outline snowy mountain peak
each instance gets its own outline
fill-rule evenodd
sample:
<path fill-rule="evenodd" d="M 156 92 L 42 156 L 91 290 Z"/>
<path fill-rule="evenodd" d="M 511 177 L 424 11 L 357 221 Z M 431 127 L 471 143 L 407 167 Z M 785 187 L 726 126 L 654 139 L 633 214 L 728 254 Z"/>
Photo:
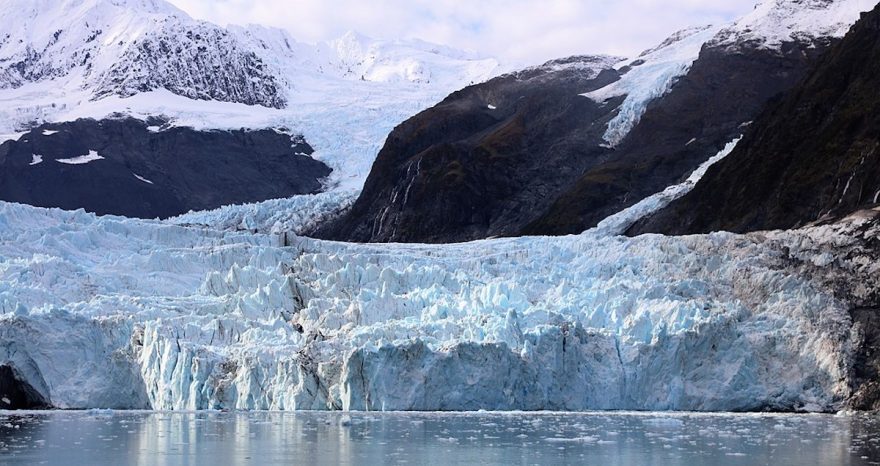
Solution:
<path fill-rule="evenodd" d="M 96 0 L 94 1 L 109 3 L 119 7 L 125 8 L 130 10 L 141 11 L 159 14 L 169 14 L 187 16 L 184 12 L 166 1 L 162 0 Z"/>
<path fill-rule="evenodd" d="M 85 26 L 93 26 L 98 23 L 111 24 L 115 20 L 134 14 L 144 15 L 189 17 L 186 13 L 164 0 L 0 0 L 0 7 L 5 14 L 1 21 L 6 27 L 18 25 L 38 32 L 35 22 L 28 23 L 21 21 L 26 18 L 40 24 L 75 25 L 77 21 L 83 21 Z"/>
<path fill-rule="evenodd" d="M 331 68 L 335 68 L 345 77 L 376 82 L 405 82 L 426 84 L 435 81 L 448 79 L 446 68 L 464 66 L 466 73 L 478 76 L 485 75 L 487 70 L 498 68 L 497 60 L 480 57 L 475 54 L 415 39 L 405 40 L 392 40 L 374 39 L 356 32 L 350 31 L 338 39 L 330 41 L 322 45 L 330 50 Z"/>
<path fill-rule="evenodd" d="M 368 47 L 371 43 L 375 42 L 375 40 L 365 35 L 355 31 L 349 30 L 339 38 L 331 42 L 340 53 L 340 55 L 344 54 L 347 51 L 351 53 L 357 53 Z"/>
<path fill-rule="evenodd" d="M 665 49 L 669 49 L 689 38 L 713 28 L 713 25 L 703 25 L 686 28 L 676 32 L 671 35 L 658 45 L 642 52 L 639 56 L 639 58 L 643 58 L 659 52 Z"/>
<path fill-rule="evenodd" d="M 0 0 L 0 100 L 0 140 L 15 139 L 41 123 L 70 121 L 82 118 L 100 119 L 119 114 L 143 118 L 160 114 L 180 125 L 208 129 L 284 127 L 305 133 L 320 146 L 320 157 L 333 167 L 338 184 L 360 186 L 385 135 L 401 121 L 458 89 L 491 78 L 500 72 L 499 61 L 417 40 L 380 40 L 352 32 L 337 40 L 315 44 L 296 41 L 288 31 L 256 25 L 222 27 L 194 19 L 162 0 Z M 341 128 L 347 125 L 351 139 L 340 139 Z M 370 137 L 362 135 L 367 127 Z"/>
<path fill-rule="evenodd" d="M 833 37 L 838 38 L 842 37 L 858 19 L 861 13 L 870 10 L 877 4 L 876 0 L 761 0 L 753 11 L 722 31 L 718 36 L 711 41 L 709 45 L 733 48 L 746 44 L 763 48 L 777 49 L 787 42 L 812 42 L 818 39 Z"/>
<path fill-rule="evenodd" d="M 416 41 L 380 41 L 352 32 L 335 41 L 315 45 L 299 43 L 282 30 L 253 26 L 224 28 L 207 22 L 195 20 L 164 0 L 0 0 L 0 7 L 7 13 L 0 21 L 0 64 L 0 89 L 17 89 L 30 84 L 53 81 L 68 93 L 87 91 L 91 100 L 112 96 L 129 97 L 146 92 L 163 89 L 190 99 L 209 100 L 283 108 L 303 80 L 315 76 L 379 82 L 430 83 L 438 81 L 457 87 L 477 79 L 485 79 L 499 64 L 494 61 L 473 61 L 463 53 Z"/>

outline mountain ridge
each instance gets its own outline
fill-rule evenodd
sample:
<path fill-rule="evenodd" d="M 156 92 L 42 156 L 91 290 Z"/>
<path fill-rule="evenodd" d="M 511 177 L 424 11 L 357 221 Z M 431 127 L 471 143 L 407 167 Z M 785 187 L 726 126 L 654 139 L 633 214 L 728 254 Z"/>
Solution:
<path fill-rule="evenodd" d="M 798 227 L 835 220 L 880 202 L 880 185 L 875 181 L 879 175 L 880 123 L 876 117 L 880 112 L 880 103 L 873 90 L 878 84 L 880 50 L 880 6 L 854 25 L 852 32 L 820 59 L 803 82 L 763 112 L 742 142 L 728 158 L 709 170 L 692 192 L 631 229 L 630 233 L 659 232 L 670 234 L 687 234 L 721 230 L 739 232 Z"/>
<path fill-rule="evenodd" d="M 500 78 L 454 93 L 438 105 L 415 116 L 390 135 L 350 213 L 314 232 L 320 238 L 366 242 L 459 242 L 498 236 L 578 234 L 641 200 L 680 182 L 739 136 L 770 99 L 795 85 L 813 61 L 846 30 L 840 23 L 856 19 L 862 0 L 838 0 L 824 3 L 836 13 L 826 17 L 812 0 L 771 0 L 760 3 L 754 12 L 728 26 L 698 27 L 679 32 L 637 58 L 610 67 L 605 85 L 590 89 L 585 88 L 566 96 L 566 80 L 536 79 L 523 88 L 509 86 Z M 579 119 L 564 113 L 580 102 L 568 103 L 572 98 L 588 100 Z M 531 98 L 540 93 L 560 95 L 560 102 Z M 521 114 L 518 101 L 521 97 L 530 110 Z M 508 109 L 491 99 L 513 103 Z M 572 121 L 579 121 L 577 131 L 569 131 Z M 529 123 L 515 115 L 528 115 L 533 121 Z M 766 40 L 754 40 L 759 32 Z M 601 138 L 595 135 L 603 127 Z"/>
<path fill-rule="evenodd" d="M 64 78 L 75 81 L 75 87 L 91 89 L 93 100 L 114 94 L 124 97 L 161 88 L 190 98 L 242 103 L 277 108 L 285 107 L 298 77 L 296 72 L 317 73 L 329 72 L 340 78 L 420 83 L 441 78 L 443 66 L 458 67 L 483 60 L 467 53 L 419 41 L 380 41 L 351 33 L 336 40 L 311 45 L 295 41 L 287 31 L 251 25 L 222 27 L 193 18 L 164 0 L 99 0 L 32 3 L 20 0 L 3 0 L 4 11 L 20 11 L 15 15 L 9 15 L 0 23 L 7 32 L 0 44 L 0 89 L 13 89 L 40 81 Z M 485 69 L 497 66 L 486 62 Z M 279 57 L 294 62 L 281 63 Z"/>

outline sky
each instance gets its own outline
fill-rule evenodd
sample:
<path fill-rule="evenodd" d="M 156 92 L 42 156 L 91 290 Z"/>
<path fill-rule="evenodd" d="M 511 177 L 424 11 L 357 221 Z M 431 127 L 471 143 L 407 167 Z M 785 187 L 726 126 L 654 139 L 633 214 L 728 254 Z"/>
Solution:
<path fill-rule="evenodd" d="M 675 31 L 689 26 L 726 23 L 752 10 L 757 0 L 169 0 L 194 17 L 222 25 L 253 23 L 287 29 L 296 40 L 310 43 L 337 38 L 350 30 L 381 39 L 419 39 L 472 51 L 512 63 L 533 64 L 556 58 L 579 54 L 602 53 L 631 56 L 658 43 Z"/>

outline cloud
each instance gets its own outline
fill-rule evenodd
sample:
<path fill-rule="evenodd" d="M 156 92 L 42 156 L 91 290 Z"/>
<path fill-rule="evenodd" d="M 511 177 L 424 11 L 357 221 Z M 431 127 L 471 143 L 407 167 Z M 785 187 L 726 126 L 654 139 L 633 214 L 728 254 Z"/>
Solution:
<path fill-rule="evenodd" d="M 194 17 L 225 25 L 252 23 L 285 28 L 298 40 L 308 42 L 332 39 L 352 30 L 377 38 L 416 38 L 478 52 L 516 63 L 536 63 L 573 54 L 602 53 L 632 55 L 659 42 L 673 32 L 688 26 L 728 22 L 750 11 L 756 0 L 590 0 L 280 0 L 169 0 Z"/>

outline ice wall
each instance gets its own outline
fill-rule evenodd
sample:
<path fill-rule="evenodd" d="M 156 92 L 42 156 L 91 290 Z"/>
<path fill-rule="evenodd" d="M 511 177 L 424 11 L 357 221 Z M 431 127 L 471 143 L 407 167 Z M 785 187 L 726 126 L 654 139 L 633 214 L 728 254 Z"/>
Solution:
<path fill-rule="evenodd" d="M 784 249 L 812 234 L 820 244 L 835 244 L 848 237 L 831 227 L 779 234 L 773 238 L 719 234 L 679 238 L 652 236 L 628 239 L 597 230 L 573 237 L 504 239 L 446 246 L 341 244 L 290 236 L 286 248 L 278 235 L 151 222 L 0 204 L 0 364 L 12 365 L 55 406 L 64 408 L 245 409 L 566 409 L 673 409 L 718 410 L 779 409 L 835 410 L 846 395 L 849 323 L 845 306 L 819 286 L 787 269 Z M 216 221 L 204 219 L 203 225 L 224 225 L 222 211 Z"/>

